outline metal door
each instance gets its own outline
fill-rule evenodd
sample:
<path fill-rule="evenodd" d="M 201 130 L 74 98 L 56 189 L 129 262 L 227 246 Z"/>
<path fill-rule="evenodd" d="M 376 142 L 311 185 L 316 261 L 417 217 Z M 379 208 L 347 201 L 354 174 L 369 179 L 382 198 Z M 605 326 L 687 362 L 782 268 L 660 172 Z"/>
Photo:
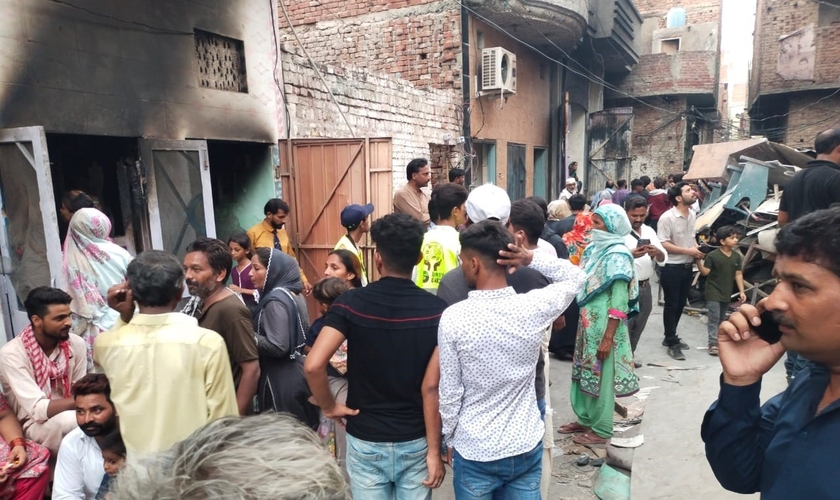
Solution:
<path fill-rule="evenodd" d="M 327 255 L 345 232 L 340 223 L 340 213 L 345 206 L 352 203 L 360 204 L 373 203 L 375 207 L 372 221 L 392 212 L 392 182 L 393 176 L 390 139 L 323 139 L 282 141 L 281 146 L 281 174 L 285 201 L 289 202 L 291 212 L 289 233 L 296 245 L 298 260 L 311 284 L 322 278 Z M 377 278 L 373 262 L 373 248 L 369 240 L 362 244 L 369 282 Z M 310 317 L 317 317 L 316 303 L 310 297 Z"/>
<path fill-rule="evenodd" d="M 141 139 L 138 144 L 146 176 L 151 248 L 171 252 L 182 261 L 187 246 L 199 237 L 216 237 L 211 182 L 206 140 L 151 140 Z"/>
<path fill-rule="evenodd" d="M 508 143 L 507 150 L 507 191 L 511 200 L 515 200 L 525 198 L 526 194 L 526 172 L 525 159 L 526 150 L 525 146 L 520 144 Z"/>
<path fill-rule="evenodd" d="M 607 180 L 630 179 L 632 139 L 633 109 L 628 107 L 603 110 L 590 114 L 588 134 L 589 142 L 589 160 L 586 171 L 586 185 L 590 197 L 599 191 L 604 189 Z"/>
<path fill-rule="evenodd" d="M 10 340 L 30 322 L 22 305 L 31 289 L 41 286 L 53 286 L 64 289 L 61 249 L 45 133 L 43 127 L 26 127 L 0 130 L 0 204 L 2 208 L 3 227 L 0 231 L 0 284 L 3 318 L 6 334 L 0 343 Z"/>

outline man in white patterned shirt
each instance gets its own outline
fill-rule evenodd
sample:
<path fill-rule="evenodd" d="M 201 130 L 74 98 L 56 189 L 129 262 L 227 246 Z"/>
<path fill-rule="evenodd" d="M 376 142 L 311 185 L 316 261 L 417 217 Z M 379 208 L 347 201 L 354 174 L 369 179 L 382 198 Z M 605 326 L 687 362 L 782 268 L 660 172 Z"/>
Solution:
<path fill-rule="evenodd" d="M 494 493 L 525 500 L 540 500 L 541 457 L 544 426 L 537 408 L 533 379 L 542 337 L 557 316 L 561 315 L 583 285 L 585 275 L 580 269 L 564 260 L 551 258 L 528 250 L 520 240 L 514 245 L 513 238 L 501 223 L 487 220 L 471 226 L 461 233 L 461 256 L 464 275 L 469 285 L 475 288 L 466 300 L 449 307 L 441 318 L 438 333 L 441 375 L 439 390 L 443 433 L 454 475 L 455 492 L 457 500 L 490 498 Z M 519 295 L 507 285 L 505 273 L 507 265 L 532 267 L 554 283 L 542 289 Z"/>

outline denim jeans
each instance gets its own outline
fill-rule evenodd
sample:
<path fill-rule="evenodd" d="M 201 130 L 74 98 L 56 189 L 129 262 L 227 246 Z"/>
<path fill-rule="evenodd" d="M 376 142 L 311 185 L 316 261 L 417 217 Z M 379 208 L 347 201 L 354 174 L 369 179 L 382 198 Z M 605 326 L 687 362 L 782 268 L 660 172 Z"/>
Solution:
<path fill-rule="evenodd" d="M 708 343 L 709 347 L 717 345 L 718 329 L 722 321 L 724 321 L 728 316 L 729 302 L 710 301 L 706 301 L 708 324 L 707 323 Z"/>
<path fill-rule="evenodd" d="M 429 477 L 426 463 L 427 443 L 425 438 L 406 442 L 392 443 L 371 442 L 358 439 L 347 434 L 347 468 L 353 497 L 357 499 L 370 500 L 431 500 L 431 490 L 421 483 Z"/>
<path fill-rule="evenodd" d="M 465 459 L 455 450 L 453 461 L 454 486 L 456 500 L 490 500 L 494 498 L 503 498 L 507 500 L 541 500 L 540 484 L 542 471 L 543 441 L 540 441 L 536 447 L 530 451 L 523 454 L 489 462 L 479 462 Z"/>
<path fill-rule="evenodd" d="M 538 411 L 539 410 L 540 412 L 541 418 L 544 422 L 545 418 L 546 408 L 547 406 L 545 398 L 537 400 Z"/>
<path fill-rule="evenodd" d="M 660 281 L 663 291 L 664 298 L 663 319 L 666 345 L 673 346 L 679 343 L 677 328 L 688 298 L 688 294 L 693 278 L 692 265 L 672 264 L 666 264 L 661 270 Z"/>

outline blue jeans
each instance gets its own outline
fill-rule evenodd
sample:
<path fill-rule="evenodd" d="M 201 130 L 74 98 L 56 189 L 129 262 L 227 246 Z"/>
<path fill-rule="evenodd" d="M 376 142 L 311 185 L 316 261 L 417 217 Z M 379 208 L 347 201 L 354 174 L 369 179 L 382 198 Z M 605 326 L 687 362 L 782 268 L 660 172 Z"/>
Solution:
<path fill-rule="evenodd" d="M 544 421 L 545 419 L 546 407 L 547 407 L 545 399 L 543 399 L 545 398 L 537 400 L 538 411 L 539 410 L 540 411 L 540 415 L 542 420 Z"/>
<path fill-rule="evenodd" d="M 541 440 L 536 447 L 529 452 L 519 455 L 489 462 L 478 462 L 465 459 L 455 450 L 453 460 L 454 486 L 456 500 L 491 500 L 495 497 L 507 500 L 541 500 L 540 486 L 542 467 L 543 444 Z"/>
<path fill-rule="evenodd" d="M 357 499 L 370 500 L 431 500 L 431 490 L 421 483 L 428 478 L 426 461 L 427 443 L 425 438 L 399 443 L 380 443 L 361 440 L 347 434 L 347 468 L 353 497 Z"/>
<path fill-rule="evenodd" d="M 708 324 L 707 322 L 708 344 L 709 347 L 718 345 L 718 330 L 720 325 L 728 316 L 729 302 L 711 301 L 706 301 Z"/>

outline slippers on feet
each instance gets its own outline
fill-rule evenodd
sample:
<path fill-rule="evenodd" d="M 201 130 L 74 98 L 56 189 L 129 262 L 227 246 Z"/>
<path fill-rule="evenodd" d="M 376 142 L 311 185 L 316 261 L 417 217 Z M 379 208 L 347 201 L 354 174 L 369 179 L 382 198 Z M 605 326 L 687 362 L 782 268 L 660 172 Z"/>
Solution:
<path fill-rule="evenodd" d="M 591 446 L 596 445 L 605 445 L 610 439 L 600 437 L 590 431 L 585 432 L 585 433 L 575 436 L 573 440 L 576 444 Z"/>
<path fill-rule="evenodd" d="M 558 432 L 561 434 L 570 434 L 585 433 L 591 430 L 583 426 L 576 422 L 571 422 L 573 423 L 566 424 L 559 427 Z"/>
<path fill-rule="evenodd" d="M 708 351 L 709 355 L 716 356 L 720 355 L 719 354 L 719 347 L 716 345 L 712 345 L 714 346 L 709 346 Z"/>

